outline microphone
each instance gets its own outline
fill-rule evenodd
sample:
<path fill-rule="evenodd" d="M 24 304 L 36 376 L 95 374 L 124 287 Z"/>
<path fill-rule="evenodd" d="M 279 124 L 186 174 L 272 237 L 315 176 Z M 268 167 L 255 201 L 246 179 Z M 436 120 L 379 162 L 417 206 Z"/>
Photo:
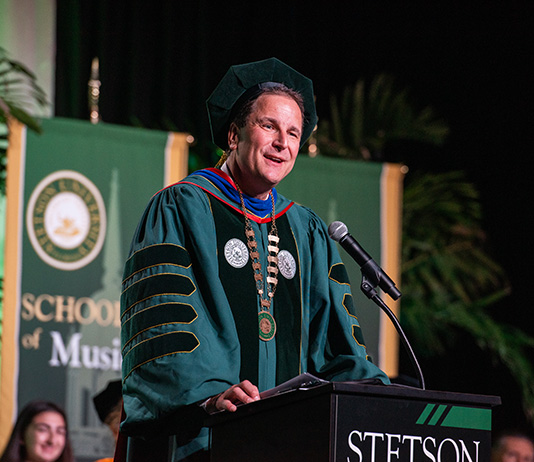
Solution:
<path fill-rule="evenodd" d="M 353 258 L 361 268 L 362 273 L 374 287 L 378 286 L 394 300 L 400 299 L 401 293 L 397 288 L 394 283 L 382 269 L 348 232 L 347 226 L 343 223 L 339 221 L 333 221 L 328 228 L 329 236 L 343 247 Z"/>

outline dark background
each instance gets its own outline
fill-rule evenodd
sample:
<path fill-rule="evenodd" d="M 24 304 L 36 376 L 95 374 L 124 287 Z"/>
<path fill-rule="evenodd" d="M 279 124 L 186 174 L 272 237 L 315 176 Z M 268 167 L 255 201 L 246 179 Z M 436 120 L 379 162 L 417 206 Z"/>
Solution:
<path fill-rule="evenodd" d="M 512 283 L 512 295 L 491 310 L 497 320 L 519 326 L 534 335 L 530 290 L 532 271 L 532 177 L 529 159 L 533 149 L 531 108 L 533 79 L 529 64 L 533 57 L 534 1 L 473 2 L 436 2 L 412 1 L 409 5 L 381 2 L 347 2 L 325 1 L 308 2 L 194 1 L 78 1 L 58 0 L 56 116 L 88 119 L 87 88 L 92 57 L 100 57 L 101 114 L 105 122 L 191 132 L 198 142 L 191 148 L 195 158 L 212 166 L 213 157 L 204 102 L 229 66 L 275 56 L 314 80 L 319 118 L 328 119 L 329 97 L 361 78 L 371 78 L 383 72 L 393 75 L 401 88 L 407 87 L 418 106 L 431 105 L 452 129 L 444 148 L 425 148 L 415 145 L 390 155 L 405 162 L 411 170 L 464 170 L 481 192 L 489 248 L 496 260 L 504 267 Z M 502 396 L 503 405 L 495 410 L 494 429 L 528 425 L 519 401 L 519 391 L 507 371 L 478 350 L 472 339 L 464 338 L 445 358 L 422 365 L 428 388 Z"/>

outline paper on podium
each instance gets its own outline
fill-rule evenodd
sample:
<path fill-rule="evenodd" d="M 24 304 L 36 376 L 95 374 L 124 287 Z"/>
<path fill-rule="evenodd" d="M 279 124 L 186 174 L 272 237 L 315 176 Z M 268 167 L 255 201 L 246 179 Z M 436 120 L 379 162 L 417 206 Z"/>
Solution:
<path fill-rule="evenodd" d="M 263 399 L 291 391 L 308 389 L 323 384 L 328 383 L 328 381 L 318 378 L 313 375 L 309 373 L 303 373 L 273 388 L 264 391 L 260 393 L 260 397 Z"/>

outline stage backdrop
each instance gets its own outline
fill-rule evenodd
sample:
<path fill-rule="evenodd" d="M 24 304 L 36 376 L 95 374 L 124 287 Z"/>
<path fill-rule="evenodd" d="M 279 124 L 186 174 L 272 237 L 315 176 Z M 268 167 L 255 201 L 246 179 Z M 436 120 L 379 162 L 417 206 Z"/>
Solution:
<path fill-rule="evenodd" d="M 43 135 L 39 136 L 16 124 L 12 126 L 8 155 L 6 242 L 0 394 L 0 448 L 4 448 L 18 410 L 32 399 L 48 399 L 63 405 L 66 409 L 77 460 L 84 461 L 112 455 L 113 445 L 109 430 L 101 424 L 93 407 L 92 397 L 109 382 L 120 377 L 119 300 L 123 266 L 135 227 L 150 197 L 165 185 L 177 181 L 187 174 L 188 149 L 185 134 L 169 133 L 63 119 L 43 120 Z"/>

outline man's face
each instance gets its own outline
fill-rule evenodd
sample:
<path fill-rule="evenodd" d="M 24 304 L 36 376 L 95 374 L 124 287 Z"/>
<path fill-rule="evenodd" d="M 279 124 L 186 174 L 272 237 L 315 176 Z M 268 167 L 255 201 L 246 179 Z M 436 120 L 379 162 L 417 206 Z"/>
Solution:
<path fill-rule="evenodd" d="M 285 95 L 264 94 L 257 99 L 244 127 L 238 128 L 233 124 L 230 129 L 229 138 L 229 144 L 231 149 L 236 151 L 234 162 L 231 166 L 232 173 L 240 186 L 249 196 L 266 199 L 270 190 L 274 187 L 292 170 L 299 150 L 299 146 L 302 133 L 302 115 L 299 107 L 293 99 Z"/>
<path fill-rule="evenodd" d="M 527 440 L 523 438 L 508 436 L 502 440 L 503 441 L 496 457 L 492 458 L 497 462 L 534 462 L 534 446 Z"/>
<path fill-rule="evenodd" d="M 65 447 L 67 435 L 65 422 L 61 414 L 53 411 L 45 411 L 36 415 L 25 431 L 23 443 L 26 451 L 26 460 L 33 462 L 52 462 L 58 459 L 62 453 Z"/>

